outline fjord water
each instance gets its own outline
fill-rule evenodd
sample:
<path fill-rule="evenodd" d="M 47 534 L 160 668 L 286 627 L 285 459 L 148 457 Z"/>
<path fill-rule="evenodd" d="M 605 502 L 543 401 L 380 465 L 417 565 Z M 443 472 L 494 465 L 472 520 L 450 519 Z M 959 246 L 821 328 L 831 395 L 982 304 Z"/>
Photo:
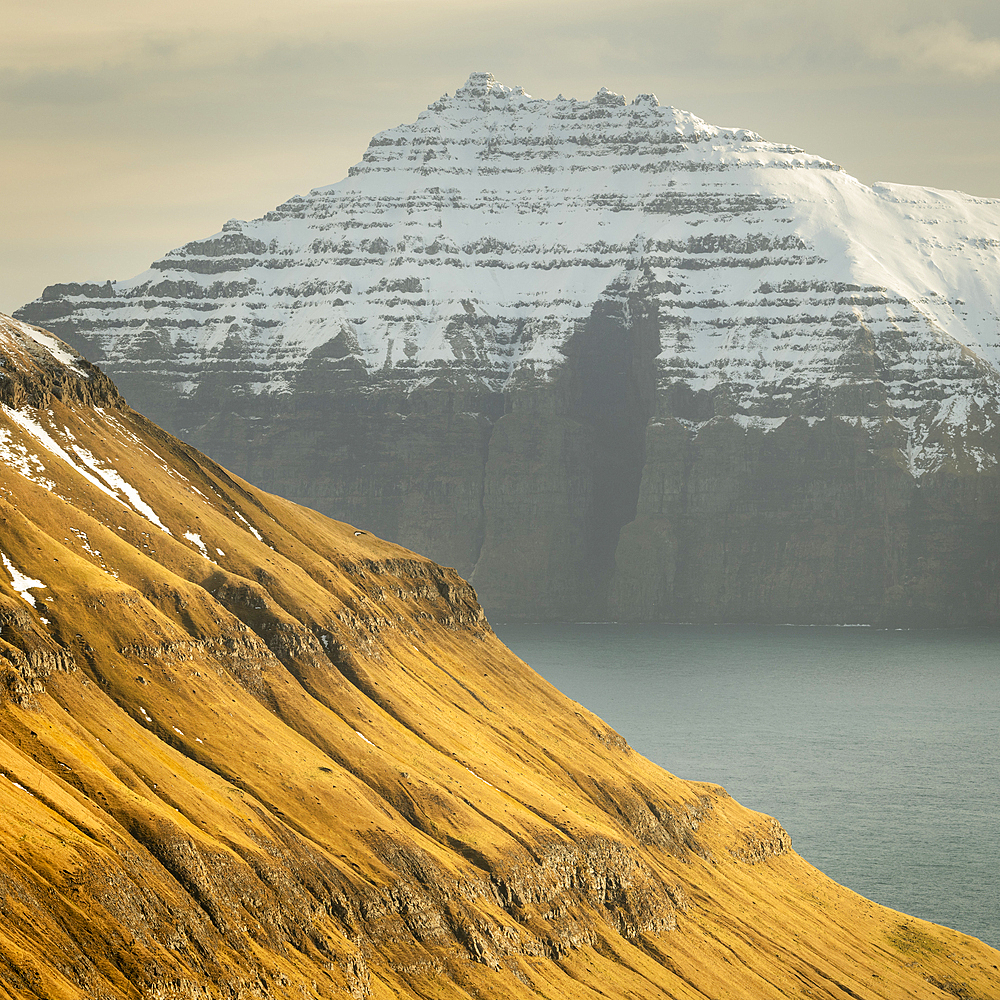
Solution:
<path fill-rule="evenodd" d="M 969 933 L 1000 948 L 1000 633 L 990 630 L 887 631 L 864 628 L 578 624 L 496 626 L 499 638 L 550 682 L 607 721 L 639 752 L 681 777 L 720 783 L 744 805 L 777 817 L 790 833 L 795 850 L 836 881 L 881 904 Z"/>

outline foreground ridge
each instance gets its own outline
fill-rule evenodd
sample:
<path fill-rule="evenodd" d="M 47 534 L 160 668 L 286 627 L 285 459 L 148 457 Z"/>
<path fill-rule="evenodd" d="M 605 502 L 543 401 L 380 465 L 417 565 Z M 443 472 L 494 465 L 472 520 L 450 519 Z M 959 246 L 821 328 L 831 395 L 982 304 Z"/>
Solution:
<path fill-rule="evenodd" d="M 717 786 L 679 780 L 641 757 L 599 719 L 555 691 L 497 641 L 468 585 L 451 569 L 252 487 L 130 410 L 104 375 L 46 331 L 0 316 L 0 721 L 0 990 L 15 998 L 399 997 L 812 997 L 993 996 L 1000 994 L 999 953 L 969 937 L 883 909 L 838 886 L 797 857 L 778 822 L 737 805 Z"/>

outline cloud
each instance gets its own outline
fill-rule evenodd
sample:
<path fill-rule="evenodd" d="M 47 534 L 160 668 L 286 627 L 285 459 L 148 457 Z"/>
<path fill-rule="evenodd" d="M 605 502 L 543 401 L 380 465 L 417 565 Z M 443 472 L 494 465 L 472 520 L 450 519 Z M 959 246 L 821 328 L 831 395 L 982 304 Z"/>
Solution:
<path fill-rule="evenodd" d="M 944 23 L 929 23 L 877 42 L 870 47 L 877 53 L 890 56 L 904 66 L 911 65 L 924 69 L 942 71 L 952 75 L 970 78 L 983 78 L 1000 74 L 1000 38 L 976 38 L 964 24 L 952 20 Z"/>

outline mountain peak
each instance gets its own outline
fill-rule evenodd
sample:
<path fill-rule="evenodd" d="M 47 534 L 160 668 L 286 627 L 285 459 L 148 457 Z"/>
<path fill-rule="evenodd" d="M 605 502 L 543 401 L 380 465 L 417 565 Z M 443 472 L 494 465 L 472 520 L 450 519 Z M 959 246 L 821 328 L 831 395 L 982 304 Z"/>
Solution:
<path fill-rule="evenodd" d="M 621 95 L 602 86 L 593 99 L 591 103 L 615 107 L 624 107 L 626 103 L 624 96 Z"/>
<path fill-rule="evenodd" d="M 473 72 L 452 98 L 446 94 L 430 105 L 414 125 L 402 125 L 376 136 L 371 145 L 387 145 L 389 136 L 395 137 L 422 126 L 437 129 L 456 117 L 463 123 L 470 123 L 502 111 L 505 125 L 515 131 L 545 127 L 556 135 L 562 132 L 569 137 L 582 126 L 591 137 L 610 135 L 622 129 L 650 127 L 684 139 L 698 141 L 709 138 L 732 142 L 763 143 L 761 136 L 748 130 L 715 127 L 692 113 L 670 106 L 662 107 L 655 95 L 648 93 L 638 95 L 630 102 L 622 95 L 603 85 L 590 100 L 567 98 L 561 94 L 554 99 L 534 98 L 521 87 L 506 87 L 489 72 Z M 655 143 L 656 133 L 645 138 Z"/>
<path fill-rule="evenodd" d="M 625 97 L 605 86 L 601 87 L 589 102 L 580 102 L 575 99 L 567 99 L 561 94 L 552 101 L 532 98 L 521 86 L 509 87 L 498 81 L 491 72 L 472 72 L 464 85 L 456 90 L 454 98 L 469 101 L 478 101 L 487 97 L 496 100 L 502 100 L 510 98 L 521 98 L 546 104 L 587 103 L 600 106 L 625 108 L 628 102 Z M 657 98 L 653 93 L 644 93 L 636 96 L 628 106 L 638 108 L 656 108 L 661 107 Z M 448 95 L 444 94 L 440 101 L 449 101 Z"/>
<path fill-rule="evenodd" d="M 499 97 L 505 96 L 513 92 L 512 88 L 506 87 L 497 80 L 492 73 L 484 72 L 472 72 L 463 86 L 456 90 L 455 98 L 480 98 L 488 96 Z"/>
<path fill-rule="evenodd" d="M 0 313 L 0 349 L 5 359 L 5 367 L 14 367 L 27 372 L 43 367 L 49 369 L 59 367 L 66 370 L 68 376 L 86 379 L 90 377 L 86 369 L 89 365 L 79 352 L 52 334 L 40 328 L 22 322 Z"/>

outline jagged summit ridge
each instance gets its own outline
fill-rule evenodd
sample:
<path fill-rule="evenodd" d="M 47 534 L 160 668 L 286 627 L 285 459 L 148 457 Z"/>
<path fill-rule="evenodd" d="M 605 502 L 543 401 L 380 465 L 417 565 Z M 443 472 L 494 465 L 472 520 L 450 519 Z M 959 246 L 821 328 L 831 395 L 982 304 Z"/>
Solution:
<path fill-rule="evenodd" d="M 623 96 L 603 87 L 587 102 L 560 96 L 553 100 L 533 98 L 520 87 L 510 88 L 500 83 L 489 73 L 473 73 L 465 85 L 456 91 L 453 98 L 445 94 L 418 117 L 416 127 L 437 125 L 444 127 L 474 122 L 485 128 L 509 128 L 512 133 L 521 131 L 544 135 L 554 130 L 565 130 L 570 141 L 579 142 L 587 126 L 599 121 L 603 132 L 626 130 L 639 141 L 701 141 L 720 136 L 736 141 L 764 143 L 759 135 L 744 129 L 721 129 L 710 125 L 691 113 L 671 107 L 662 107 L 654 94 L 640 94 L 629 104 Z M 376 140 L 384 136 L 398 137 L 406 125 L 377 135 Z"/>

